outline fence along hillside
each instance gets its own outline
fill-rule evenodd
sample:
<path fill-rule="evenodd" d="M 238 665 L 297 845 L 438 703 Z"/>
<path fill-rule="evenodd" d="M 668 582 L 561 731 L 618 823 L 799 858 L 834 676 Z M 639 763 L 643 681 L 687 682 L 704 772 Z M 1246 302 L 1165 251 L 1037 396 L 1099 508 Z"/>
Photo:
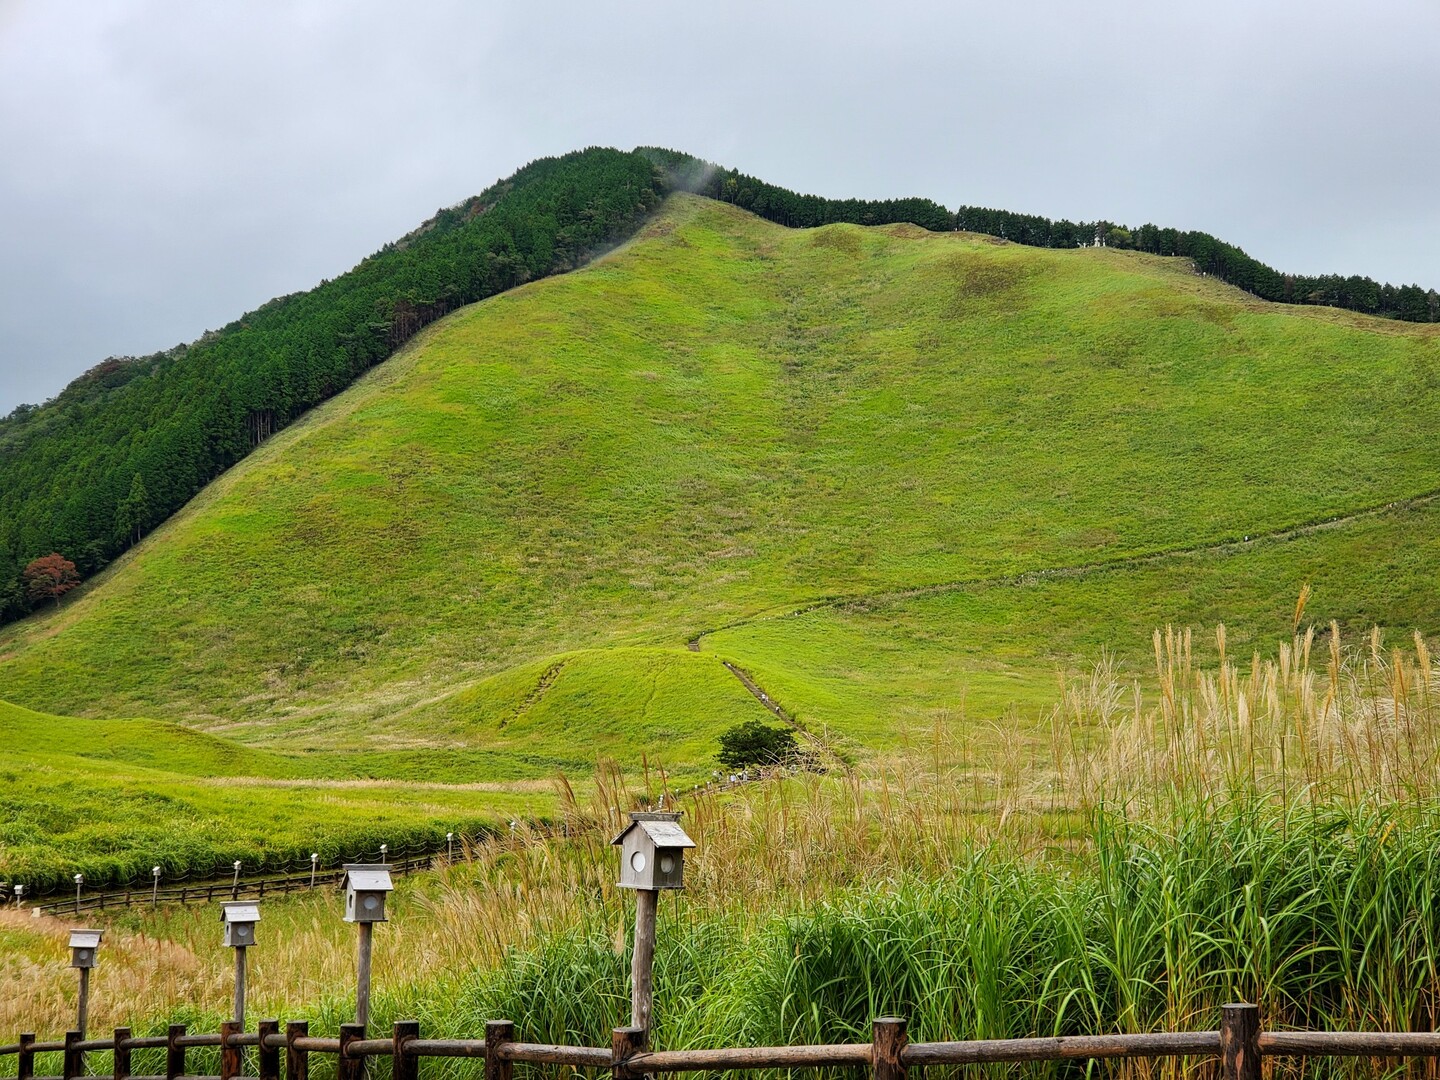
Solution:
<path fill-rule="evenodd" d="M 214 902 L 220 900 L 259 899 L 309 888 L 334 886 L 343 880 L 345 863 L 378 860 L 392 865 L 395 873 L 404 874 L 433 869 L 442 853 L 447 860 L 500 829 L 496 828 L 467 833 L 449 832 L 435 843 L 415 842 L 393 850 L 384 843 L 375 852 L 358 852 L 332 866 L 319 867 L 319 853 L 312 853 L 307 870 L 283 866 L 279 872 L 245 875 L 239 861 L 231 866 L 241 868 L 233 874 L 217 874 L 212 871 L 177 876 L 158 867 L 159 875 L 107 887 L 91 888 L 81 874 L 71 879 L 76 888 L 71 892 L 49 880 L 40 883 L 0 881 L 0 906 L 26 904 L 35 914 L 60 915 L 129 907 L 137 904 Z M 555 827 L 543 821 L 526 821 L 525 842 L 538 842 L 560 835 L 573 835 L 582 825 L 567 822 Z M 514 838 L 518 822 L 510 822 L 510 834 Z"/>
<path fill-rule="evenodd" d="M 165 903 L 169 904 L 212 903 L 219 901 L 257 900 L 318 888 L 333 888 L 344 881 L 344 868 L 317 869 L 311 872 L 274 876 L 241 878 L 236 881 L 214 880 L 159 887 L 110 890 L 84 895 L 47 899 L 30 907 L 34 914 L 56 916 L 123 909 L 136 905 Z M 438 854 L 425 854 L 389 864 L 398 875 L 434 869 Z"/>
<path fill-rule="evenodd" d="M 171 1024 L 165 1035 L 135 1036 L 129 1028 L 116 1028 L 109 1038 L 89 1039 L 85 1030 L 90 970 L 95 966 L 99 931 L 72 933 L 72 964 L 81 974 L 77 1026 L 59 1039 L 39 1040 L 29 1031 L 0 1049 L 0 1060 L 14 1057 L 16 1080 L 63 1080 L 107 1073 L 121 1080 L 231 1080 L 247 1074 L 247 1055 L 259 1080 L 308 1080 L 312 1054 L 333 1057 L 336 1080 L 364 1080 L 370 1059 L 387 1058 L 393 1080 L 418 1080 L 423 1058 L 467 1059 L 483 1063 L 485 1080 L 512 1080 L 514 1063 L 609 1073 L 618 1080 L 682 1072 L 743 1072 L 801 1069 L 867 1069 L 876 1080 L 908 1080 L 909 1070 L 995 1064 L 1181 1059 L 1187 1072 L 1218 1075 L 1226 1080 L 1260 1080 L 1265 1057 L 1440 1058 L 1440 1032 L 1263 1031 L 1259 1007 L 1245 1003 L 1222 1005 L 1218 1029 L 947 1041 L 910 1042 L 905 1018 L 882 1016 L 871 1021 L 871 1041 L 782 1046 L 744 1046 L 668 1051 L 648 1045 L 654 1011 L 651 990 L 658 892 L 683 888 L 684 852 L 695 845 L 678 825 L 679 813 L 637 813 L 611 844 L 620 847 L 620 886 L 636 893 L 635 935 L 631 953 L 631 1025 L 614 1028 L 609 1047 L 524 1042 L 510 1020 L 489 1020 L 483 1033 L 468 1038 L 425 1038 L 418 1021 L 398 1021 L 384 1038 L 367 1031 L 371 932 L 384 918 L 391 865 L 355 864 L 346 867 L 346 920 L 357 924 L 360 934 L 355 1023 L 340 1024 L 337 1036 L 311 1035 L 308 1022 L 259 1021 L 252 1033 L 245 1030 L 245 945 L 225 935 L 236 956 L 235 1017 L 216 1032 L 190 1033 L 184 1024 Z M 252 931 L 260 917 L 257 905 L 241 909 Z M 91 1053 L 108 1053 L 108 1070 L 86 1062 Z M 38 1065 L 54 1063 L 58 1072 L 38 1072 Z M 218 1067 L 218 1072 L 198 1072 L 196 1066 Z"/>

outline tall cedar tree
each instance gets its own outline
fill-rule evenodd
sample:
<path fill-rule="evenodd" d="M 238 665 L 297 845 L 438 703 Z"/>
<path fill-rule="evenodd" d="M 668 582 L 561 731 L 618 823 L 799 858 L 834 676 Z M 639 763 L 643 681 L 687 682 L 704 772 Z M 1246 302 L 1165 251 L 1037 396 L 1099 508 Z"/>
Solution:
<path fill-rule="evenodd" d="M 137 473 L 133 478 L 129 492 L 116 509 L 116 535 L 126 547 L 137 543 L 144 534 L 149 522 L 150 514 L 149 498 L 142 476 Z"/>

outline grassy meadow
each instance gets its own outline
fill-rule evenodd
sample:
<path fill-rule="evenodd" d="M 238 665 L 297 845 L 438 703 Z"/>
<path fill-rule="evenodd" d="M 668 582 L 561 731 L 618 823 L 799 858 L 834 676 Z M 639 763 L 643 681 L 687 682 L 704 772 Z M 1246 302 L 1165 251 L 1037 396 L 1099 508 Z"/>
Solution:
<path fill-rule="evenodd" d="M 1434 1029 L 1440 913 L 1432 897 L 1439 824 L 1440 684 L 1424 639 L 1346 638 L 1337 627 L 1308 625 L 1266 657 L 1234 652 L 1224 627 L 1203 642 L 1181 630 L 1154 634 L 1150 672 L 1134 679 L 1105 662 L 1069 680 L 1043 717 L 1044 744 L 999 754 L 966 723 L 938 724 L 912 741 L 842 772 L 779 777 L 722 797 L 703 793 L 684 800 L 687 828 L 697 839 L 683 892 L 660 905 L 655 1044 L 667 1047 L 864 1039 L 872 1015 L 902 1013 L 919 1039 L 1210 1027 L 1223 1000 L 1258 1001 L 1270 1026 Z M 642 791 L 641 778 L 602 768 L 587 789 L 563 798 L 570 838 L 495 837 L 435 874 L 402 880 L 377 940 L 375 1027 L 419 1017 L 427 1034 L 474 1034 L 487 1018 L 509 1017 L 525 1039 L 602 1044 L 626 1012 L 628 896 L 616 887 L 609 832 Z M 227 1007 L 229 962 L 211 909 L 139 909 L 113 916 L 95 993 L 95 1023 L 149 1030 L 176 1018 L 212 1028 Z M 308 1018 L 322 1032 L 347 1019 L 354 939 L 333 892 L 268 903 L 251 967 L 252 1015 Z M 73 1008 L 73 973 L 63 966 L 63 922 L 0 917 L 0 971 L 35 990 L 0 1000 L 0 1031 L 36 1024 L 37 1009 L 58 1031 Z M 1314 1061 L 1310 1075 L 1376 1075 L 1379 1063 Z M 1189 1076 L 1198 1063 L 1170 1063 L 1159 1072 Z M 433 1064 L 448 1075 L 475 1070 L 474 1064 Z"/>
<path fill-rule="evenodd" d="M 1149 630 L 1168 622 L 1197 629 L 1226 622 L 1232 651 L 1269 653 L 1295 630 L 1297 601 L 1305 594 L 1303 619 L 1325 625 L 1334 619 L 1351 638 L 1386 623 L 1399 633 L 1435 626 L 1440 610 L 1431 569 L 1440 559 L 1440 504 L 1428 501 L 1293 535 L 1085 570 L 963 584 L 922 595 L 893 594 L 821 605 L 799 613 L 765 616 L 703 636 L 702 648 L 741 664 L 806 727 L 857 749 L 884 745 L 905 732 L 926 731 L 937 715 L 988 723 L 1003 717 L 1029 728 L 1055 697 L 1057 674 L 1086 668 L 1104 655 L 1121 673 L 1133 675 L 1150 670 Z M 1204 633 L 1196 649 L 1214 660 L 1215 643 Z"/>
<path fill-rule="evenodd" d="M 510 817 L 547 818 L 558 810 L 553 785 L 547 780 L 476 779 L 491 775 L 481 754 L 435 761 L 430 768 L 404 754 L 287 755 L 247 746 L 165 722 L 138 720 L 89 720 L 45 715 L 0 703 L 0 726 L 9 749 L 0 769 L 0 878 L 28 882 L 32 897 L 41 888 L 63 885 L 77 869 L 92 886 L 136 882 L 141 890 L 149 886 L 151 866 L 160 864 L 168 881 L 224 873 L 233 859 L 241 859 L 247 872 L 309 866 L 309 852 L 321 853 L 326 867 L 387 842 L 397 852 L 416 845 L 431 849 L 449 831 L 479 832 L 503 827 Z"/>

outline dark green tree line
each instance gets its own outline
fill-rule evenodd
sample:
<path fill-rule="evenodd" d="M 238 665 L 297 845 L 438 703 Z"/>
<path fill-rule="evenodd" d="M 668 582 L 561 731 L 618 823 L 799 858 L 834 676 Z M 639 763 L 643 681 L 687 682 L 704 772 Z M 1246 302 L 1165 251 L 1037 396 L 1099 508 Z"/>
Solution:
<path fill-rule="evenodd" d="M 949 231 L 954 228 L 954 215 L 943 206 L 929 199 L 915 197 L 885 200 L 830 199 L 818 196 L 799 194 L 733 170 L 727 170 L 684 153 L 646 146 L 640 150 L 665 171 L 667 187 L 731 203 L 786 227 L 806 228 L 838 223 L 869 225 L 911 223 L 933 231 Z"/>
<path fill-rule="evenodd" d="M 1333 306 L 1413 322 L 1440 322 L 1440 293 L 1414 285 L 1382 285 L 1367 277 L 1332 275 L 1309 276 L 1282 274 L 1208 233 L 1159 227 L 1148 223 L 1134 230 L 1106 221 L 1080 222 L 964 205 L 953 213 L 931 199 L 909 198 L 878 201 L 828 199 L 796 193 L 682 153 L 655 148 L 641 149 L 667 172 L 669 186 L 738 205 L 772 221 L 791 227 L 812 227 L 839 222 L 873 225 L 909 222 L 933 231 L 965 230 L 1000 237 L 1016 243 L 1046 248 L 1069 248 L 1097 243 L 1161 255 L 1189 257 L 1200 271 L 1274 302 Z"/>
<path fill-rule="evenodd" d="M 1108 222 L 1073 222 L 966 205 L 955 213 L 955 227 L 1037 247 L 1064 248 L 1099 242 L 1112 246 L 1160 255 L 1190 257 L 1198 270 L 1273 302 L 1332 306 L 1374 315 L 1415 322 L 1440 322 L 1440 294 L 1417 285 L 1399 286 L 1378 283 L 1368 277 L 1332 275 L 1307 276 L 1280 273 L 1233 246 L 1205 232 L 1163 228 L 1147 223 L 1134 230 Z"/>

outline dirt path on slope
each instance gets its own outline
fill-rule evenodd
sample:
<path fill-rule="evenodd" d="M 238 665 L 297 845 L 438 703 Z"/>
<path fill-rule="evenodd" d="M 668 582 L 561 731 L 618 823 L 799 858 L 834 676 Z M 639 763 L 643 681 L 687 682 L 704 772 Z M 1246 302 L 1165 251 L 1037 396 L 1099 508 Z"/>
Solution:
<path fill-rule="evenodd" d="M 1035 569 L 1014 574 L 973 578 L 873 592 L 820 597 L 790 610 L 747 617 L 694 633 L 686 643 L 690 650 L 699 652 L 704 638 L 718 632 L 801 615 L 819 610 L 849 608 L 861 610 L 894 602 L 974 589 L 1021 586 L 1049 580 L 1061 580 L 1160 564 L 1168 560 L 1212 554 L 1237 554 L 1263 544 L 1282 543 L 1401 511 L 1421 508 L 1440 500 L 1440 487 L 1417 495 L 1370 506 L 1346 514 L 1295 524 L 1267 532 L 1195 545 L 1180 546 L 1158 551 L 1058 567 Z"/>

